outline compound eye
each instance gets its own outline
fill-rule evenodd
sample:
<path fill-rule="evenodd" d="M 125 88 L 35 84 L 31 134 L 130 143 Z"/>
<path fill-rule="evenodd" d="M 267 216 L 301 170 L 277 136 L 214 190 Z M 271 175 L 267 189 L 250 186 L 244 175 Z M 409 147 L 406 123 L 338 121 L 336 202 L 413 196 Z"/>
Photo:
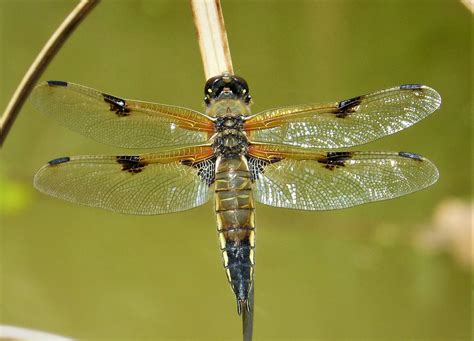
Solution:
<path fill-rule="evenodd" d="M 209 79 L 207 81 L 205 85 L 205 90 L 204 88 L 205 95 L 211 94 L 213 93 L 215 88 L 216 88 L 216 83 L 218 83 L 220 78 L 221 78 L 220 76 L 216 76 Z"/>

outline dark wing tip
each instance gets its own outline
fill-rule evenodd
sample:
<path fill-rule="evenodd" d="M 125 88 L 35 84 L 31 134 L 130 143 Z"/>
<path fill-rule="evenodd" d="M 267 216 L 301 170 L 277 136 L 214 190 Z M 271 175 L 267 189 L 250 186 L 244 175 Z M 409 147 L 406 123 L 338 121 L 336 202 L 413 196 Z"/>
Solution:
<path fill-rule="evenodd" d="M 423 157 L 420 155 L 415 153 L 407 152 L 400 151 L 398 154 L 399 154 L 399 156 L 412 159 L 419 161 L 423 161 Z"/>
<path fill-rule="evenodd" d="M 426 87 L 421 84 L 403 84 L 405 85 L 401 85 L 400 88 L 402 90 L 418 90 L 423 88 Z"/>
<path fill-rule="evenodd" d="M 401 90 L 410 90 L 414 91 L 419 90 L 424 93 L 429 98 L 431 103 L 433 103 L 432 111 L 436 110 L 440 107 L 441 103 L 441 97 L 439 93 L 437 91 L 430 87 L 425 85 L 419 84 L 404 84 L 406 85 L 402 85 L 398 88 Z"/>
<path fill-rule="evenodd" d="M 437 182 L 439 178 L 439 171 L 435 165 L 430 160 L 423 157 L 421 155 L 409 152 L 404 152 L 402 151 L 398 153 L 399 156 L 413 160 L 415 163 L 420 162 L 419 166 L 420 166 L 424 173 L 424 185 L 418 189 L 427 187 Z"/>
<path fill-rule="evenodd" d="M 49 86 L 64 86 L 64 87 L 68 86 L 68 83 L 64 81 L 55 80 L 51 80 L 47 81 L 47 83 Z"/>
<path fill-rule="evenodd" d="M 57 158 L 50 161 L 47 163 L 51 166 L 53 166 L 67 162 L 71 161 L 70 160 L 70 157 L 59 157 L 61 158 Z"/>

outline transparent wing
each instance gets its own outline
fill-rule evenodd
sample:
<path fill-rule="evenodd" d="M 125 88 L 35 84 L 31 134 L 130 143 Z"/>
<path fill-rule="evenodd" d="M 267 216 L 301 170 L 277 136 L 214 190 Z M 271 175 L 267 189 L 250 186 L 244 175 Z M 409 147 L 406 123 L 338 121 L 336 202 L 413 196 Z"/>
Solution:
<path fill-rule="evenodd" d="M 369 202 L 395 198 L 424 188 L 436 182 L 438 178 L 438 170 L 430 161 L 416 154 L 403 152 L 323 152 L 319 153 L 311 152 L 294 152 L 288 151 L 280 154 L 270 150 L 267 154 L 254 150 L 253 153 L 259 161 L 260 168 L 256 171 L 256 200 L 267 205 L 279 207 L 306 210 L 325 210 L 345 208 Z M 258 163 L 251 160 L 250 165 Z"/>
<path fill-rule="evenodd" d="M 188 145 L 206 142 L 213 130 L 213 122 L 208 116 L 187 108 L 123 99 L 80 85 L 59 81 L 47 81 L 35 88 L 31 96 L 34 104 L 41 112 L 56 119 L 63 125 L 79 133 L 105 144 L 128 148 L 153 148 Z"/>
<path fill-rule="evenodd" d="M 363 144 L 409 127 L 439 108 L 441 101 L 440 95 L 434 90 L 424 85 L 404 85 L 392 88 L 334 103 L 301 105 L 267 110 L 250 117 L 245 123 L 245 127 L 252 141 L 266 143 L 273 143 L 322 149 L 346 147 Z"/>
<path fill-rule="evenodd" d="M 49 195 L 79 204 L 107 209 L 121 213 L 147 215 L 175 212 L 189 209 L 203 204 L 209 200 L 209 186 L 213 182 L 214 166 L 215 161 L 212 157 L 212 147 L 193 147 L 168 152 L 130 156 L 85 156 L 65 157 L 53 160 L 41 168 L 35 175 L 34 184 L 38 190 Z"/>

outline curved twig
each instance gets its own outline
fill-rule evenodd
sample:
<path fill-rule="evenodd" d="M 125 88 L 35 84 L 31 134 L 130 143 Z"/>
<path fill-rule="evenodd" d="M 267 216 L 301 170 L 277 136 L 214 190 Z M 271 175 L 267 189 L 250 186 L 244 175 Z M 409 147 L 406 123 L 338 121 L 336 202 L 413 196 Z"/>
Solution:
<path fill-rule="evenodd" d="M 78 25 L 97 4 L 101 0 L 81 0 L 79 4 L 75 7 L 49 39 L 32 64 L 26 73 L 9 102 L 0 121 L 0 147 L 2 146 L 16 118 L 32 89 L 41 75 L 64 43 Z"/>

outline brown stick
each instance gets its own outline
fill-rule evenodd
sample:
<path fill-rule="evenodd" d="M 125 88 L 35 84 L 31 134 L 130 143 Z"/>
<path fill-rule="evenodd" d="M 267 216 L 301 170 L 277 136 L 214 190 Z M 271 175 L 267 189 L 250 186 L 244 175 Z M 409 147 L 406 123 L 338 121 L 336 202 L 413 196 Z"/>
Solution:
<path fill-rule="evenodd" d="M 248 303 L 250 307 L 250 311 L 248 313 L 246 309 L 243 310 L 242 320 L 243 334 L 243 341 L 252 341 L 253 333 L 253 322 L 254 296 L 255 278 L 254 280 L 249 294 Z"/>
<path fill-rule="evenodd" d="M 101 0 L 81 0 L 79 4 L 75 7 L 49 39 L 28 70 L 16 90 L 9 102 L 2 116 L 0 123 L 0 147 L 2 146 L 13 124 L 23 105 L 37 81 L 63 44 L 79 24 Z"/>
<path fill-rule="evenodd" d="M 220 0 L 191 0 L 191 4 L 193 16 L 198 38 L 204 68 L 206 80 L 214 76 L 227 72 L 233 74 L 233 70 L 231 56 L 221 7 Z"/>
<path fill-rule="evenodd" d="M 461 0 L 461 1 L 467 8 L 470 12 L 474 14 L 474 0 Z"/>

